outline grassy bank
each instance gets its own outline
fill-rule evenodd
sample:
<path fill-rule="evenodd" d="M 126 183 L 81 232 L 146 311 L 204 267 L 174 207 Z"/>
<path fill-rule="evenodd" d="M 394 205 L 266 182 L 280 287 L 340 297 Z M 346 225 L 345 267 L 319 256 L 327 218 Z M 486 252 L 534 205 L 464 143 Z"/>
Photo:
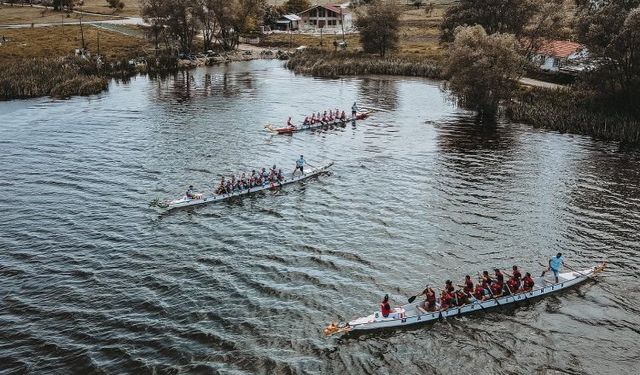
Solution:
<path fill-rule="evenodd" d="M 101 92 L 107 88 L 108 82 L 106 78 L 98 74 L 90 62 L 81 58 L 54 58 L 52 59 L 23 59 L 13 62 L 5 62 L 0 65 L 0 100 L 48 96 L 63 98 L 75 95 L 89 95 Z"/>
<path fill-rule="evenodd" d="M 347 75 L 362 75 L 369 74 L 413 76 L 433 78 L 440 78 L 441 71 L 437 63 L 432 60 L 414 61 L 392 56 L 383 58 L 376 55 L 372 55 L 359 52 L 350 52 L 340 51 L 335 53 L 317 49 L 307 49 L 295 53 L 286 63 L 286 67 L 297 73 L 326 77 L 335 77 Z"/>
<path fill-rule="evenodd" d="M 563 132 L 589 135 L 597 139 L 619 141 L 630 144 L 640 144 L 640 121 L 624 111 L 617 111 L 611 108 L 602 108 L 598 100 L 593 94 L 582 91 L 535 89 L 529 89 L 519 92 L 515 99 L 506 105 L 506 113 L 513 121 L 522 122 L 540 128 L 544 128 Z"/>
<path fill-rule="evenodd" d="M 106 30 L 100 30 L 88 25 L 84 27 L 85 46 L 94 56 L 97 52 L 99 43 L 102 64 L 98 65 L 94 58 L 87 59 L 74 57 L 74 51 L 82 45 L 82 38 L 79 26 L 59 26 L 36 28 L 1 30 L 7 41 L 0 46 L 0 100 L 46 96 L 67 97 L 74 95 L 88 95 L 97 93 L 107 88 L 108 78 L 114 76 L 123 77 L 136 73 L 136 68 L 127 64 L 130 58 L 147 55 L 152 49 L 146 40 Z"/>

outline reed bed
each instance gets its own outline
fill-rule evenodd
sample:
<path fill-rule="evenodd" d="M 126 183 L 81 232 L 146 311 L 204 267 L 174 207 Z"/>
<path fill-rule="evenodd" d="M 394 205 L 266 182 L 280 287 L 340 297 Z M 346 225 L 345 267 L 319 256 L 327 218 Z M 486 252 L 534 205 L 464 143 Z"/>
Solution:
<path fill-rule="evenodd" d="M 604 108 L 597 104 L 598 98 L 589 93 L 581 92 L 573 92 L 566 89 L 560 90 L 535 89 L 519 93 L 517 99 L 507 104 L 506 113 L 512 120 L 529 124 L 535 127 L 556 130 L 562 132 L 588 135 L 598 139 L 618 141 L 636 145 L 640 144 L 640 123 L 639 119 L 624 111 L 620 111 L 614 108 Z"/>
<path fill-rule="evenodd" d="M 91 73 L 90 65 L 75 58 L 67 59 L 22 59 L 11 62 L 5 62 L 0 65 L 0 100 L 49 96 L 64 98 L 74 95 L 88 95 L 98 93 L 106 89 L 108 85 L 107 78 Z"/>
<path fill-rule="evenodd" d="M 296 52 L 287 62 L 285 66 L 297 73 L 333 78 L 346 75 L 364 75 L 369 74 L 415 76 L 439 79 L 441 75 L 441 69 L 435 61 L 429 60 L 408 60 L 395 57 L 388 57 L 382 58 L 376 55 L 372 55 L 356 52 L 330 52 L 313 49 Z"/>

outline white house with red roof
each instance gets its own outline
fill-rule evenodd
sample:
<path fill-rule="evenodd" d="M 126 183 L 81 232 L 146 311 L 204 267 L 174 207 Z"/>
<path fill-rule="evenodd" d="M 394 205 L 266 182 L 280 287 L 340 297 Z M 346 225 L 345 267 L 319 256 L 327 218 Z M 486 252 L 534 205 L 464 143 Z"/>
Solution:
<path fill-rule="evenodd" d="M 319 29 L 342 29 L 343 25 L 345 30 L 353 28 L 353 17 L 352 12 L 348 9 L 346 5 L 322 4 L 319 4 L 297 14 L 301 19 L 298 26 L 302 29 L 312 30 Z"/>
<path fill-rule="evenodd" d="M 581 44 L 569 41 L 561 40 L 551 40 L 543 42 L 537 51 L 534 60 L 539 63 L 542 70 L 555 71 L 565 70 L 570 71 L 580 70 L 581 63 L 588 57 L 588 52 L 585 46 Z"/>

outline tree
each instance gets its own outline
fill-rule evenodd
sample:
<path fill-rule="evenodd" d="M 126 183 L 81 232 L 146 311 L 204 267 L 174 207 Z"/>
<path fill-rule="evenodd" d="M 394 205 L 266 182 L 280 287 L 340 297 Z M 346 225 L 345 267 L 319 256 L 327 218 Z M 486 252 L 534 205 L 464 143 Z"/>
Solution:
<path fill-rule="evenodd" d="M 159 47 L 159 39 L 164 29 L 164 24 L 168 11 L 166 8 L 165 0 L 142 0 L 141 5 L 141 14 L 144 21 L 151 26 L 149 27 L 150 33 L 153 38 L 156 51 Z"/>
<path fill-rule="evenodd" d="M 308 9 L 311 8 L 311 4 L 309 0 L 288 0 L 284 3 L 283 7 L 286 13 L 289 13 L 296 14 Z"/>
<path fill-rule="evenodd" d="M 599 83 L 607 86 L 606 90 L 613 92 L 620 90 L 626 93 L 628 99 L 639 97 L 640 79 L 640 0 L 610 0 L 596 7 L 586 2 L 579 3 L 576 28 L 579 40 L 587 46 L 591 54 L 600 58 L 599 72 L 604 79 Z"/>
<path fill-rule="evenodd" d="M 454 35 L 455 39 L 449 49 L 445 67 L 445 74 L 448 79 L 445 85 L 450 94 L 461 107 L 476 110 L 482 118 L 490 118 L 495 116 L 500 100 L 510 98 L 518 79 L 522 76 L 525 62 L 522 56 L 518 52 L 518 43 L 515 37 L 509 34 L 496 33 L 488 35 L 481 25 L 456 28 Z"/>
<path fill-rule="evenodd" d="M 110 8 L 117 9 L 123 9 L 125 5 L 123 1 L 121 0 L 106 0 Z"/>
<path fill-rule="evenodd" d="M 547 3 L 551 4 L 549 9 L 560 15 L 564 13 L 563 0 L 511 0 L 460 0 L 459 4 L 450 7 L 445 14 L 441 26 L 441 40 L 446 43 L 453 40 L 456 27 L 463 26 L 481 25 L 488 34 L 498 33 L 507 33 L 514 34 L 518 39 L 526 35 L 526 31 L 531 29 L 531 24 L 536 21 L 536 17 Z M 548 22 L 547 18 L 538 19 L 539 22 Z M 538 33 L 547 29 L 540 27 Z"/>
<path fill-rule="evenodd" d="M 370 53 L 378 53 L 381 57 L 385 56 L 387 52 L 396 48 L 398 40 L 399 21 L 400 11 L 395 4 L 377 0 L 362 9 L 358 9 L 355 25 L 359 29 L 360 40 L 363 46 L 364 51 Z"/>

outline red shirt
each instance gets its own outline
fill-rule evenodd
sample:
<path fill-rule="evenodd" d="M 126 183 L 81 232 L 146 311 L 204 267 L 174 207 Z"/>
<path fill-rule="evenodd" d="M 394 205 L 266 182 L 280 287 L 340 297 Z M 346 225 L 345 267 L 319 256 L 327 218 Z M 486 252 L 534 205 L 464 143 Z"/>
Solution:
<path fill-rule="evenodd" d="M 389 317 L 387 316 L 391 313 L 391 309 L 390 306 L 388 302 L 384 302 L 380 304 L 381 308 L 381 312 L 384 318 L 385 317 Z"/>

